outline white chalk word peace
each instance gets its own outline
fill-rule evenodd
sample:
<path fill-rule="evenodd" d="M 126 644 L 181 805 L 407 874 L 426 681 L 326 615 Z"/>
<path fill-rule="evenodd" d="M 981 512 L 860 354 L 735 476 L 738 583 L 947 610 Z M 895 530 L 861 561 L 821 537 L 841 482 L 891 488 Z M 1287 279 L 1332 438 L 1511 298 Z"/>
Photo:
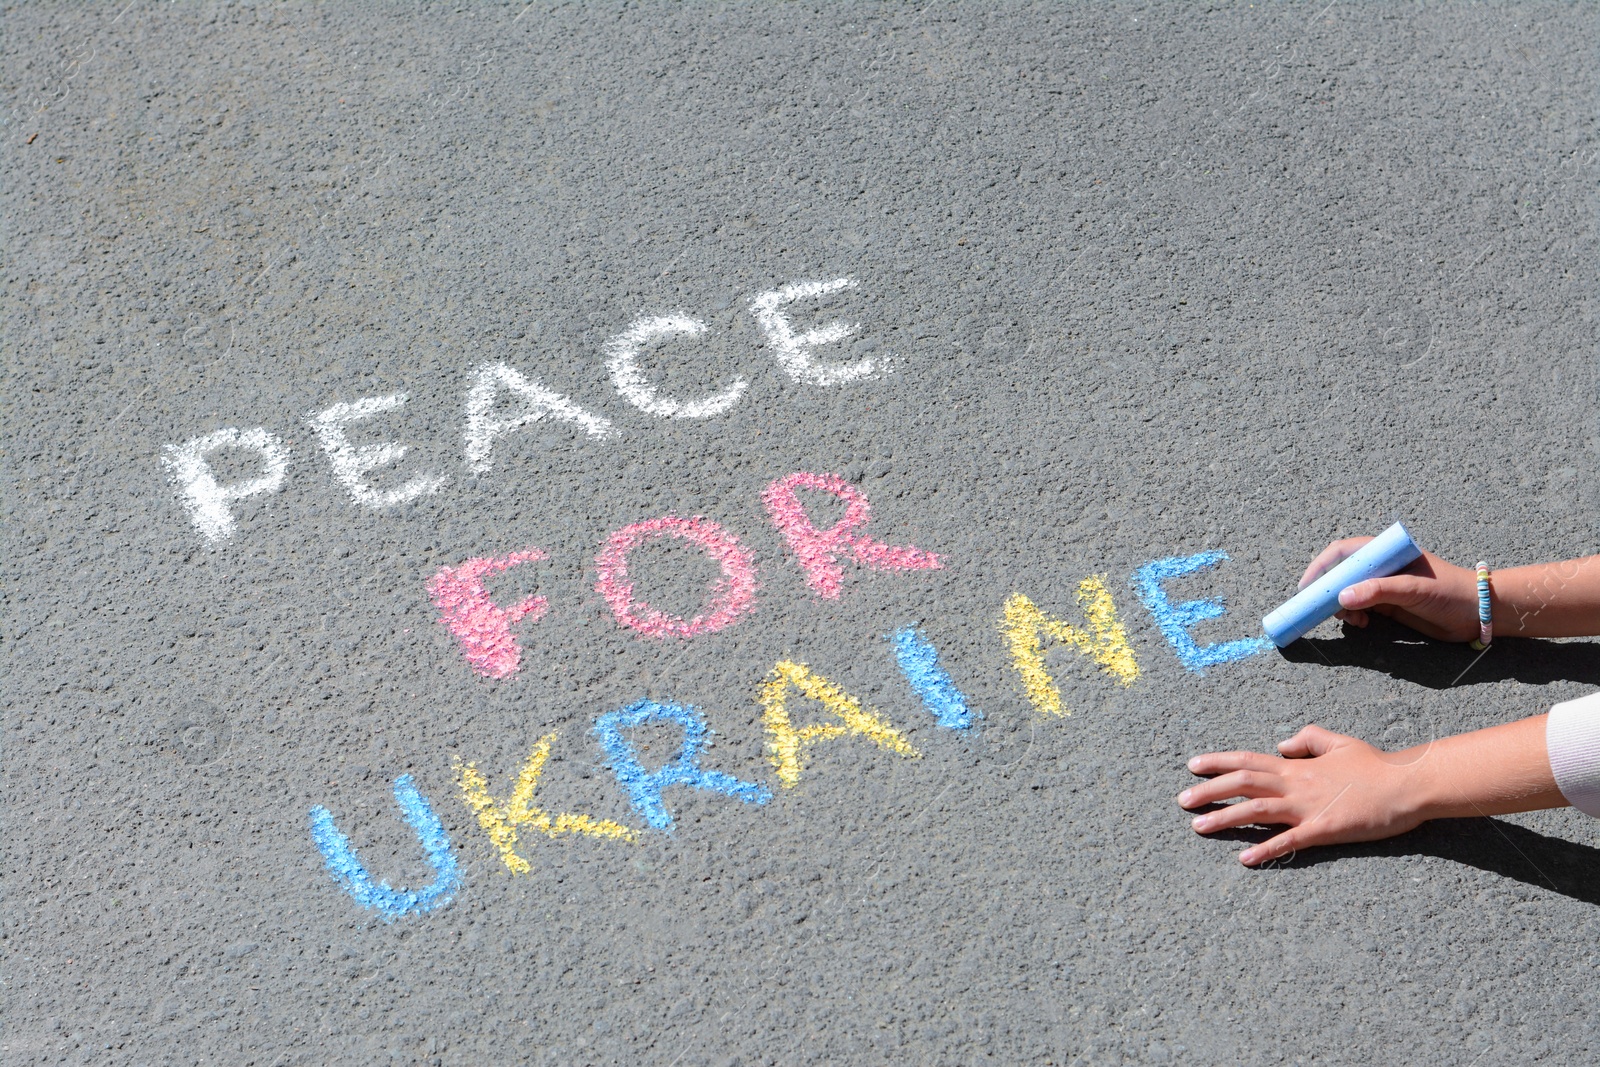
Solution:
<path fill-rule="evenodd" d="M 230 539 L 239 526 L 232 507 L 243 499 L 276 493 L 287 480 L 290 449 L 281 436 L 263 428 L 224 427 L 165 448 L 162 461 L 192 523 L 206 542 L 216 544 Z M 597 443 L 622 436 L 611 420 L 504 362 L 481 362 L 472 368 L 463 406 L 462 465 L 474 476 L 493 470 L 496 440 L 543 421 L 569 424 Z M 805 386 L 827 387 L 874 378 L 890 369 L 882 359 L 869 357 L 846 362 L 829 359 L 825 349 L 857 333 L 861 326 L 836 320 L 807 327 L 796 326 L 789 308 L 858 286 L 854 279 L 843 277 L 831 280 L 798 282 L 752 296 L 748 307 L 781 371 Z M 393 442 L 357 446 L 350 441 L 349 427 L 396 413 L 410 400 L 407 392 L 398 392 L 337 403 L 304 416 L 326 456 L 332 474 L 357 506 L 383 511 L 438 491 L 450 482 L 446 473 L 420 473 L 391 489 L 377 489 L 367 477 L 401 461 L 409 446 Z M 703 419 L 722 414 L 738 403 L 750 384 L 742 376 L 714 385 L 698 396 L 670 395 L 652 381 L 641 364 L 646 346 L 672 338 L 696 339 L 708 333 L 708 324 L 681 313 L 641 315 L 603 346 L 610 381 L 620 397 L 639 410 L 660 418 Z M 225 450 L 249 457 L 250 474 L 228 482 L 220 479 L 213 456 Z"/>

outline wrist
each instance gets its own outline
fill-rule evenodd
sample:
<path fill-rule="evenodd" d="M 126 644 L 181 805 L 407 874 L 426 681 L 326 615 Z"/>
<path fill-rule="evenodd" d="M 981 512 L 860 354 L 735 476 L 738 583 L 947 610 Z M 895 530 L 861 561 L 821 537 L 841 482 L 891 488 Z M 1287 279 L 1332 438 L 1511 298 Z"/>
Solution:
<path fill-rule="evenodd" d="M 1388 758 L 1400 774 L 1400 785 L 1395 806 L 1397 815 L 1414 825 L 1434 819 L 1460 817 L 1466 800 L 1452 777 L 1443 766 L 1447 755 L 1439 750 L 1440 742 L 1434 741 L 1390 754 Z"/>
<path fill-rule="evenodd" d="M 1409 771 L 1403 786 L 1405 812 L 1418 822 L 1441 818 L 1463 818 L 1503 814 L 1562 806 L 1567 803 L 1555 783 L 1545 741 L 1546 715 L 1536 716 L 1430 742 L 1392 755 L 1391 760 L 1404 763 Z"/>
<path fill-rule="evenodd" d="M 1599 557 L 1578 559 L 1493 571 L 1491 577 L 1491 601 L 1497 631 L 1512 636 L 1547 638 L 1591 635 L 1600 632 L 1600 567 L 1594 566 Z"/>
<path fill-rule="evenodd" d="M 1496 635 L 1527 636 L 1524 631 L 1527 619 L 1521 608 L 1521 601 L 1511 591 L 1519 582 L 1514 571 L 1490 571 L 1490 587 L 1491 614 Z"/>

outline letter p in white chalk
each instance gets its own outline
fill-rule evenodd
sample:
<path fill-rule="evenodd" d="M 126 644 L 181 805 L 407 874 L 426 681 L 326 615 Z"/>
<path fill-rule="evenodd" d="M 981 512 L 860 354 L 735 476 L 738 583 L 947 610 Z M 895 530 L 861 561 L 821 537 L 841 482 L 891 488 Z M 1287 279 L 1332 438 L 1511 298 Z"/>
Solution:
<path fill-rule="evenodd" d="M 247 432 L 228 427 L 207 436 L 195 438 L 182 445 L 168 445 L 163 460 L 173 482 L 179 486 L 192 521 L 207 540 L 214 543 L 229 539 L 237 524 L 228 506 L 234 501 L 253 495 L 278 491 L 286 476 L 288 453 L 279 438 L 258 427 Z M 256 478 L 227 485 L 220 484 L 212 471 L 209 456 L 223 447 L 255 451 L 261 458 L 264 472 Z"/>
<path fill-rule="evenodd" d="M 837 320 L 800 334 L 795 334 L 792 323 L 780 308 L 790 303 L 856 287 L 857 283 L 848 277 L 830 281 L 797 283 L 758 295 L 752 302 L 753 313 L 774 348 L 779 364 L 792 379 L 816 385 L 837 385 L 871 376 L 878 368 L 874 361 L 869 358 L 846 364 L 819 362 L 812 349 L 839 341 L 855 333 L 857 326 Z"/>

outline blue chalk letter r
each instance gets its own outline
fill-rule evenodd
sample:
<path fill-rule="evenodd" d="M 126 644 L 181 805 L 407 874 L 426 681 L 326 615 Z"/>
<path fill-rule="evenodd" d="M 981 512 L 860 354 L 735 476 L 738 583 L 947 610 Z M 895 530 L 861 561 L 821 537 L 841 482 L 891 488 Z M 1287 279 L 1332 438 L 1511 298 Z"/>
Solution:
<path fill-rule="evenodd" d="M 698 763 L 699 756 L 710 743 L 708 728 L 689 706 L 641 700 L 621 710 L 603 715 L 596 722 L 595 731 L 619 781 L 628 791 L 633 805 L 654 829 L 671 830 L 674 818 L 663 802 L 662 793 L 667 786 L 679 784 L 723 794 L 748 803 L 764 804 L 772 798 L 770 792 L 758 783 L 747 782 L 721 772 L 701 768 Z M 656 771 L 647 773 L 638 760 L 634 748 L 622 732 L 647 723 L 677 723 L 684 731 L 684 741 L 677 759 Z"/>

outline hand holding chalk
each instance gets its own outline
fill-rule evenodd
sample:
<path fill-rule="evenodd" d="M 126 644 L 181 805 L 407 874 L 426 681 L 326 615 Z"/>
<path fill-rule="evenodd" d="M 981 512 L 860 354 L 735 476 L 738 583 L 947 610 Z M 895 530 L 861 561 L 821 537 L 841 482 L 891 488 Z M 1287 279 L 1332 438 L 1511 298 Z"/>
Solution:
<path fill-rule="evenodd" d="M 1475 573 L 1470 569 L 1457 566 L 1428 551 L 1420 552 L 1397 572 L 1353 576 L 1335 590 L 1334 615 L 1356 627 L 1366 627 L 1372 612 L 1388 616 L 1428 636 L 1451 641 L 1468 641 L 1477 635 L 1476 588 Z M 1310 563 L 1300 581 L 1302 592 L 1327 577 L 1377 539 L 1369 537 L 1355 537 L 1332 542 Z"/>
<path fill-rule="evenodd" d="M 1360 582 L 1392 576 L 1420 557 L 1422 553 L 1401 523 L 1396 523 L 1305 585 L 1296 595 L 1264 618 L 1263 625 L 1268 637 L 1281 649 L 1341 609 L 1341 593 Z"/>
<path fill-rule="evenodd" d="M 1356 738 L 1309 725 L 1277 747 L 1277 754 L 1235 750 L 1201 754 L 1188 761 L 1189 771 L 1208 780 L 1184 789 L 1177 798 L 1181 807 L 1196 812 L 1192 829 L 1204 835 L 1260 823 L 1289 828 L 1239 854 L 1241 862 L 1253 866 L 1312 846 L 1377 840 L 1403 832 L 1429 819 L 1505 814 L 1573 804 L 1568 783 L 1589 782 L 1590 739 L 1575 726 L 1560 736 L 1554 727 L 1565 708 L 1575 712 L 1567 722 L 1577 722 L 1592 711 L 1582 699 L 1512 723 L 1438 739 L 1401 752 L 1385 752 Z M 1300 581 L 1301 593 L 1263 621 L 1280 648 L 1333 612 L 1356 626 L 1366 626 L 1369 612 L 1382 613 L 1436 638 L 1465 641 L 1477 630 L 1477 575 L 1416 547 L 1399 523 L 1376 538 L 1351 538 L 1332 543 L 1312 561 Z M 1600 555 L 1514 568 L 1494 572 L 1500 584 L 1491 591 L 1494 610 L 1522 637 L 1600 637 Z"/>

